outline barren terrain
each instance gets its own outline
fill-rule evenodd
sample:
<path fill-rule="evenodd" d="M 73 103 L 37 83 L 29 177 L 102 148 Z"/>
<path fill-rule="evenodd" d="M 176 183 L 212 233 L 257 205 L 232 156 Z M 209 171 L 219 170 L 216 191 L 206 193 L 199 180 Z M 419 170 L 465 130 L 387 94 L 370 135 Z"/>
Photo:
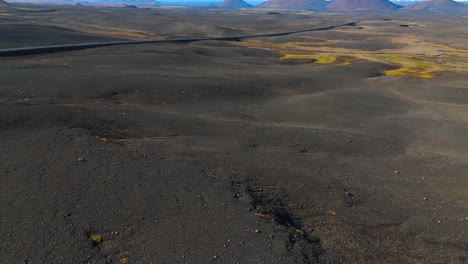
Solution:
<path fill-rule="evenodd" d="M 359 20 L 356 26 L 287 36 L 252 39 L 233 42 L 211 41 L 120 46 L 39 55 L 0 58 L 0 251 L 2 263 L 445 263 L 466 263 L 468 243 L 468 53 L 467 16 L 415 15 L 409 12 L 344 14 L 289 11 L 164 8 L 145 9 L 10 5 L 0 7 L 0 49 L 34 46 L 121 40 L 186 37 L 214 37 L 276 32 L 318 27 Z"/>

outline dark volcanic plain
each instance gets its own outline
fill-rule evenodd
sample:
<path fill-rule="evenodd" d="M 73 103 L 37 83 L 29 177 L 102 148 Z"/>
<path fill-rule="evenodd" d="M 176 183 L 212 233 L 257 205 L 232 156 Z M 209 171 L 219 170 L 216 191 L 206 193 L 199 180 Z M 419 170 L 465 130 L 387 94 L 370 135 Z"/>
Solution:
<path fill-rule="evenodd" d="M 359 19 L 357 26 L 290 36 L 230 42 L 211 41 L 187 43 L 122 46 L 29 56 L 0 58 L 0 263 L 466 263 L 468 243 L 467 179 L 468 167 L 468 89 L 466 16 L 414 15 L 408 12 L 345 14 L 258 10 L 238 11 L 168 8 L 150 9 L 18 6 L 0 6 L 0 48 L 54 44 L 132 39 L 237 35 L 311 28 Z M 443 47 L 445 55 L 437 56 Z"/>

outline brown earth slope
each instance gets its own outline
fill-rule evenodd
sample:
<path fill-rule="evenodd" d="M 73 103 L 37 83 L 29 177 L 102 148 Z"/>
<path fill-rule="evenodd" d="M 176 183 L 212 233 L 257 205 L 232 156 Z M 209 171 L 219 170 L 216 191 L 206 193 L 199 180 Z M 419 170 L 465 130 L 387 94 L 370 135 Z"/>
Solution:
<path fill-rule="evenodd" d="M 405 7 L 405 9 L 410 10 L 415 10 L 434 11 L 459 11 L 462 9 L 466 9 L 467 6 L 465 4 L 461 3 L 451 0 L 434 0 L 432 1 L 422 1 L 409 6 Z"/>
<path fill-rule="evenodd" d="M 328 10 L 337 11 L 344 11 L 365 10 L 390 10 L 399 8 L 399 6 L 387 0 L 337 0 L 337 1 L 330 3 L 327 7 Z"/>

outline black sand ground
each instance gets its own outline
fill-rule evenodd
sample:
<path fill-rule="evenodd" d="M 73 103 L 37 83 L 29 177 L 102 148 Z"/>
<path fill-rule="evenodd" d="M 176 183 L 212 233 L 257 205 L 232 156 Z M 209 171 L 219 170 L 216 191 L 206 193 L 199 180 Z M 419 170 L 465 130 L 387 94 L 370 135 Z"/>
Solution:
<path fill-rule="evenodd" d="M 465 263 L 467 259 L 467 192 L 468 76 L 461 74 L 445 73 L 432 80 L 382 76 L 381 71 L 395 66 L 363 61 L 351 65 L 283 64 L 274 52 L 248 48 L 225 42 L 200 42 L 185 44 L 146 45 L 103 48 L 36 56 L 0 59 L 0 251 L 2 263 L 126 263 L 245 263 Z M 13 34 L 15 26 L 38 29 L 0 41 L 2 48 L 44 43 L 41 32 L 49 34 L 50 42 L 92 38 L 111 38 L 84 30 L 75 34 L 70 30 L 57 31 L 57 27 L 69 29 L 85 21 L 105 27 L 127 27 L 165 36 L 205 36 L 293 29 L 342 22 L 353 16 L 318 15 L 304 12 L 280 14 L 281 20 L 262 11 L 258 15 L 200 10 L 136 10 L 139 16 L 129 16 L 127 11 L 114 8 L 91 10 L 64 8 L 56 12 L 6 15 L 10 22 L 0 25 L 0 33 Z M 344 37 L 338 31 L 303 34 L 295 37 L 325 39 Z M 444 40 L 450 43 L 450 32 L 456 32 L 456 19 L 438 18 L 437 22 L 452 25 Z M 430 37 L 430 28 L 413 33 Z M 454 44 L 463 43 L 463 37 L 454 34 Z M 367 49 L 378 50 L 380 43 L 375 41 Z M 416 22 L 427 18 L 406 17 L 407 21 Z M 408 32 L 396 25 L 395 34 Z M 101 242 L 92 242 L 96 235 L 101 235 Z M 382 43 L 380 48 L 388 48 L 392 43 Z"/>

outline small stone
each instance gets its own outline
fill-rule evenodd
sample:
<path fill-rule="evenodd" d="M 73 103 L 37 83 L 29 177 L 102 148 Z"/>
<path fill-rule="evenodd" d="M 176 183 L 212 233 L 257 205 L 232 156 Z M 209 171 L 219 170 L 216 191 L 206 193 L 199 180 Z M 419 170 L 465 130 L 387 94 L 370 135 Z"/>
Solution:
<path fill-rule="evenodd" d="M 397 171 L 394 171 L 395 174 L 399 174 L 400 172 L 396 170 Z"/>
<path fill-rule="evenodd" d="M 261 231 L 257 229 L 255 229 L 256 234 L 257 233 L 260 233 Z"/>
<path fill-rule="evenodd" d="M 216 255 L 217 254 L 213 255 L 213 259 L 217 259 L 219 257 Z"/>
<path fill-rule="evenodd" d="M 88 161 L 84 158 L 78 158 L 78 161 L 83 162 Z"/>
<path fill-rule="evenodd" d="M 428 200 L 428 198 L 423 198 L 423 200 Z"/>

